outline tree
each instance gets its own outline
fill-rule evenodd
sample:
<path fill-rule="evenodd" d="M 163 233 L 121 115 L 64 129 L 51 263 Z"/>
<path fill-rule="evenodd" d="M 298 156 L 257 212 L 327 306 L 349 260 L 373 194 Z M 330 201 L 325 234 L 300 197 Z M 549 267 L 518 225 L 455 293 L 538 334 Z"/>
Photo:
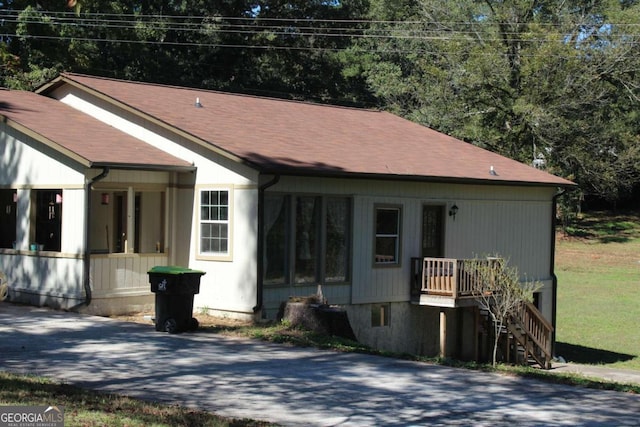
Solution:
<path fill-rule="evenodd" d="M 38 71 L 43 75 L 66 71 L 159 83 L 264 94 L 281 97 L 351 103 L 367 98 L 365 80 L 341 73 L 344 63 L 340 52 L 351 43 L 350 31 L 356 31 L 360 20 L 367 11 L 367 3 L 362 0 L 325 1 L 237 0 L 214 2 L 191 0 L 181 2 L 150 0 L 76 0 L 71 8 L 66 2 L 55 0 L 13 0 L 3 10 L 5 19 L 0 24 L 6 37 L 3 41 L 7 51 L 20 59 L 20 70 L 12 76 L 14 83 L 21 81 L 24 88 L 32 88 L 44 82 L 35 82 L 27 74 Z M 8 87 L 10 78 L 1 83 Z"/>
<path fill-rule="evenodd" d="M 533 302 L 533 295 L 541 286 L 540 282 L 529 281 L 521 282 L 517 268 L 508 266 L 506 261 L 499 257 L 492 257 L 485 260 L 477 259 L 464 261 L 464 271 L 473 275 L 472 286 L 472 293 L 480 308 L 488 313 L 493 325 L 494 342 L 492 356 L 492 363 L 495 368 L 497 361 L 497 351 L 501 333 L 506 327 L 510 317 L 515 314 L 523 302 Z"/>
<path fill-rule="evenodd" d="M 640 98 L 640 35 L 636 30 L 640 17 L 639 1 L 539 0 L 479 1 L 443 2 L 435 0 L 406 1 L 392 4 L 379 0 L 372 2 L 370 37 L 360 41 L 357 46 L 362 58 L 360 64 L 370 86 L 385 108 L 418 122 L 528 164 L 538 158 L 549 171 L 577 181 L 584 192 L 612 200 L 629 193 L 640 180 L 638 105 Z"/>

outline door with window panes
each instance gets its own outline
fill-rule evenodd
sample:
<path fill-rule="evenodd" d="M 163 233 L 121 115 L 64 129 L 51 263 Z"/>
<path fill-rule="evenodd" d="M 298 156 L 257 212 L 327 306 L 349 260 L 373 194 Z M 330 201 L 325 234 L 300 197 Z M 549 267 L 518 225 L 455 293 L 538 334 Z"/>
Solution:
<path fill-rule="evenodd" d="M 423 205 L 422 224 L 422 257 L 444 257 L 444 216 L 445 206 L 441 205 Z"/>

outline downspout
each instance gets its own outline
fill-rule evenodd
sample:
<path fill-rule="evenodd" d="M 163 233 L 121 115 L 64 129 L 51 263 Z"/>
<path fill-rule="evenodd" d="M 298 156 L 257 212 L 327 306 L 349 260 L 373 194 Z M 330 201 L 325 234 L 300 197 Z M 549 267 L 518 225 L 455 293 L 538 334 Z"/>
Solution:
<path fill-rule="evenodd" d="M 263 255 L 265 246 L 264 239 L 264 196 L 266 189 L 267 189 L 277 184 L 280 180 L 280 175 L 275 175 L 272 179 L 259 187 L 258 200 L 258 225 L 257 230 L 258 234 L 257 255 L 257 283 L 256 304 L 253 308 L 254 314 L 261 310 L 263 305 L 263 287 L 264 265 Z"/>
<path fill-rule="evenodd" d="M 94 183 L 106 178 L 110 171 L 109 167 L 104 167 L 102 172 L 95 177 L 87 181 L 85 185 L 85 225 L 84 248 L 85 248 L 83 260 L 84 263 L 83 268 L 83 284 L 85 292 L 85 305 L 89 307 L 92 297 L 90 278 L 90 256 L 91 252 L 90 247 L 90 229 L 91 207 L 91 198 L 92 186 Z"/>
<path fill-rule="evenodd" d="M 551 322 L 553 327 L 552 336 L 552 357 L 556 356 L 555 350 L 556 346 L 556 334 L 557 326 L 556 322 L 557 314 L 557 290 L 558 284 L 557 277 L 555 273 L 555 260 L 556 238 L 557 199 L 561 196 L 565 194 L 567 190 L 561 190 L 553 196 L 552 200 L 551 223 L 551 239 L 550 262 L 550 275 L 552 279 L 552 317 Z"/>

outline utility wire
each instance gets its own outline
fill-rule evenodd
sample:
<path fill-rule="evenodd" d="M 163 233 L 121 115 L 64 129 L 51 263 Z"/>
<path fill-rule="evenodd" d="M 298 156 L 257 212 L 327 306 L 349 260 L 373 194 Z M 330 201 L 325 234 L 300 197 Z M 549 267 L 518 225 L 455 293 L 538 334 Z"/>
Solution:
<path fill-rule="evenodd" d="M 258 22 L 262 21 L 271 22 L 341 23 L 362 24 L 376 24 L 397 25 L 401 24 L 418 25 L 441 25 L 474 26 L 492 25 L 496 24 L 491 19 L 471 21 L 435 21 L 413 20 L 385 20 L 349 19 L 288 18 L 263 17 L 256 15 L 252 15 L 244 17 L 215 15 L 174 15 L 160 14 L 122 13 L 84 12 L 80 14 L 70 11 L 50 11 L 34 9 L 30 13 L 50 16 L 57 15 L 74 19 L 85 16 L 92 17 L 112 17 L 119 18 L 128 17 L 132 20 L 137 20 L 141 18 L 168 19 L 176 20 L 180 19 L 201 20 L 208 20 L 213 19 L 217 20 L 240 21 Z M 625 26 L 640 27 L 640 23 L 604 22 L 595 19 L 590 25 L 596 27 L 608 25 L 613 26 Z M 534 24 L 540 26 L 563 27 L 561 23 L 540 22 L 542 23 L 520 23 L 516 25 L 523 25 Z M 0 13 L 4 13 L 18 16 L 26 10 L 0 9 Z M 575 26 L 585 26 L 587 23 L 579 23 Z"/>
<path fill-rule="evenodd" d="M 155 21 L 165 26 L 168 21 L 181 28 L 204 25 L 223 25 L 227 27 L 274 28 L 288 28 L 333 30 L 333 28 L 325 26 L 316 27 L 310 24 L 359 24 L 353 27 L 337 27 L 336 30 L 349 31 L 362 31 L 365 24 L 370 29 L 376 26 L 378 30 L 397 31 L 399 26 L 420 26 L 422 31 L 440 32 L 442 27 L 471 27 L 471 30 L 452 29 L 447 31 L 455 33 L 474 34 L 478 28 L 495 26 L 495 23 L 490 21 L 458 22 L 432 21 L 391 21 L 357 20 L 278 18 L 243 17 L 202 16 L 123 14 L 84 13 L 80 16 L 72 12 L 55 12 L 34 10 L 31 14 L 21 16 L 22 11 L 16 11 L 0 9 L 0 19 L 7 19 L 14 22 L 31 17 L 44 17 L 52 19 L 49 23 L 68 22 L 72 23 L 92 21 L 96 23 L 118 23 L 128 26 L 135 26 L 141 23 L 151 23 Z M 553 27 L 569 31 L 586 31 L 588 27 L 597 30 L 628 27 L 635 28 L 640 27 L 640 23 L 592 23 L 588 25 L 582 23 L 566 28 L 560 24 L 548 23 L 526 23 L 517 26 Z M 264 25 L 260 22 L 282 23 L 277 25 Z M 379 28 L 380 24 L 394 27 L 389 29 Z M 229 22 L 247 21 L 247 24 L 236 24 Z M 518 30 L 504 34 L 522 34 Z M 430 30 L 424 28 L 432 26 L 437 28 Z M 415 31 L 415 29 L 408 29 L 405 31 Z M 301 23 L 308 24 L 302 27 Z"/>
<path fill-rule="evenodd" d="M 425 22 L 415 21 L 320 20 L 279 18 L 182 16 L 102 14 L 94 13 L 78 16 L 71 12 L 49 12 L 35 11 L 32 15 L 19 17 L 19 12 L 0 9 L 0 25 L 6 28 L 7 24 L 35 25 L 61 29 L 77 29 L 79 33 L 94 30 L 127 30 L 162 31 L 161 40 L 92 37 L 87 35 L 63 36 L 24 34 L 5 32 L 0 37 L 48 40 L 76 40 L 90 42 L 102 42 L 142 44 L 260 49 L 335 51 L 348 49 L 340 47 L 321 47 L 322 41 L 343 38 L 350 41 L 361 39 L 373 39 L 395 41 L 419 40 L 448 42 L 479 41 L 486 43 L 500 43 L 504 40 L 496 36 L 486 36 L 475 31 L 425 29 Z M 266 37 L 269 43 L 249 43 L 244 44 L 165 40 L 169 33 L 225 36 L 230 35 Z M 615 45 L 639 45 L 640 33 L 620 34 L 613 38 L 609 33 L 601 34 L 596 28 L 589 33 L 583 30 L 580 42 L 584 44 L 588 34 L 596 35 Z M 381 28 L 343 27 L 333 28 L 325 26 L 318 27 L 308 26 L 317 22 L 335 24 L 346 24 L 419 25 L 422 29 L 402 28 Z M 504 32 L 510 42 L 533 43 L 566 42 L 557 36 L 546 38 L 529 38 L 518 32 Z M 314 46 L 277 45 L 278 37 L 296 38 L 313 40 Z M 394 49 L 374 48 L 373 51 L 396 53 L 437 53 L 413 48 L 409 49 Z M 293 23 L 303 22 L 306 26 L 271 25 L 278 22 Z M 483 27 L 485 21 L 455 24 Z M 223 21 L 238 22 L 247 21 L 251 24 L 230 24 Z M 201 22 L 178 22 L 185 19 L 196 20 Z M 270 25 L 255 25 L 256 22 L 266 22 Z M 444 50 L 438 50 L 439 54 L 448 53 Z M 114 19 L 104 19 L 105 15 Z M 156 21 L 147 21 L 149 17 Z"/>

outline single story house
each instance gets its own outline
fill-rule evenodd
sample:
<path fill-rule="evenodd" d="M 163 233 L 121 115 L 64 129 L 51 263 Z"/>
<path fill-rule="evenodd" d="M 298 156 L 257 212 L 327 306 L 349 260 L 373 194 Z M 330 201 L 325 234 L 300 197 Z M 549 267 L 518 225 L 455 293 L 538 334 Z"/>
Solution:
<path fill-rule="evenodd" d="M 217 315 L 249 319 L 275 318 L 282 302 L 293 296 L 309 296 L 320 288 L 328 303 L 343 306 L 359 341 L 380 349 L 426 355 L 441 353 L 477 358 L 482 334 L 477 307 L 455 287 L 434 289 L 430 274 L 457 269 L 460 260 L 498 253 L 523 274 L 544 284 L 535 300 L 541 316 L 555 322 L 554 228 L 555 202 L 560 190 L 575 184 L 385 112 L 68 74 L 63 74 L 34 92 L 0 91 L 2 166 L 0 173 L 0 265 L 13 300 L 109 315 L 153 306 L 146 272 L 154 265 L 178 265 L 205 271 L 194 306 Z"/>

